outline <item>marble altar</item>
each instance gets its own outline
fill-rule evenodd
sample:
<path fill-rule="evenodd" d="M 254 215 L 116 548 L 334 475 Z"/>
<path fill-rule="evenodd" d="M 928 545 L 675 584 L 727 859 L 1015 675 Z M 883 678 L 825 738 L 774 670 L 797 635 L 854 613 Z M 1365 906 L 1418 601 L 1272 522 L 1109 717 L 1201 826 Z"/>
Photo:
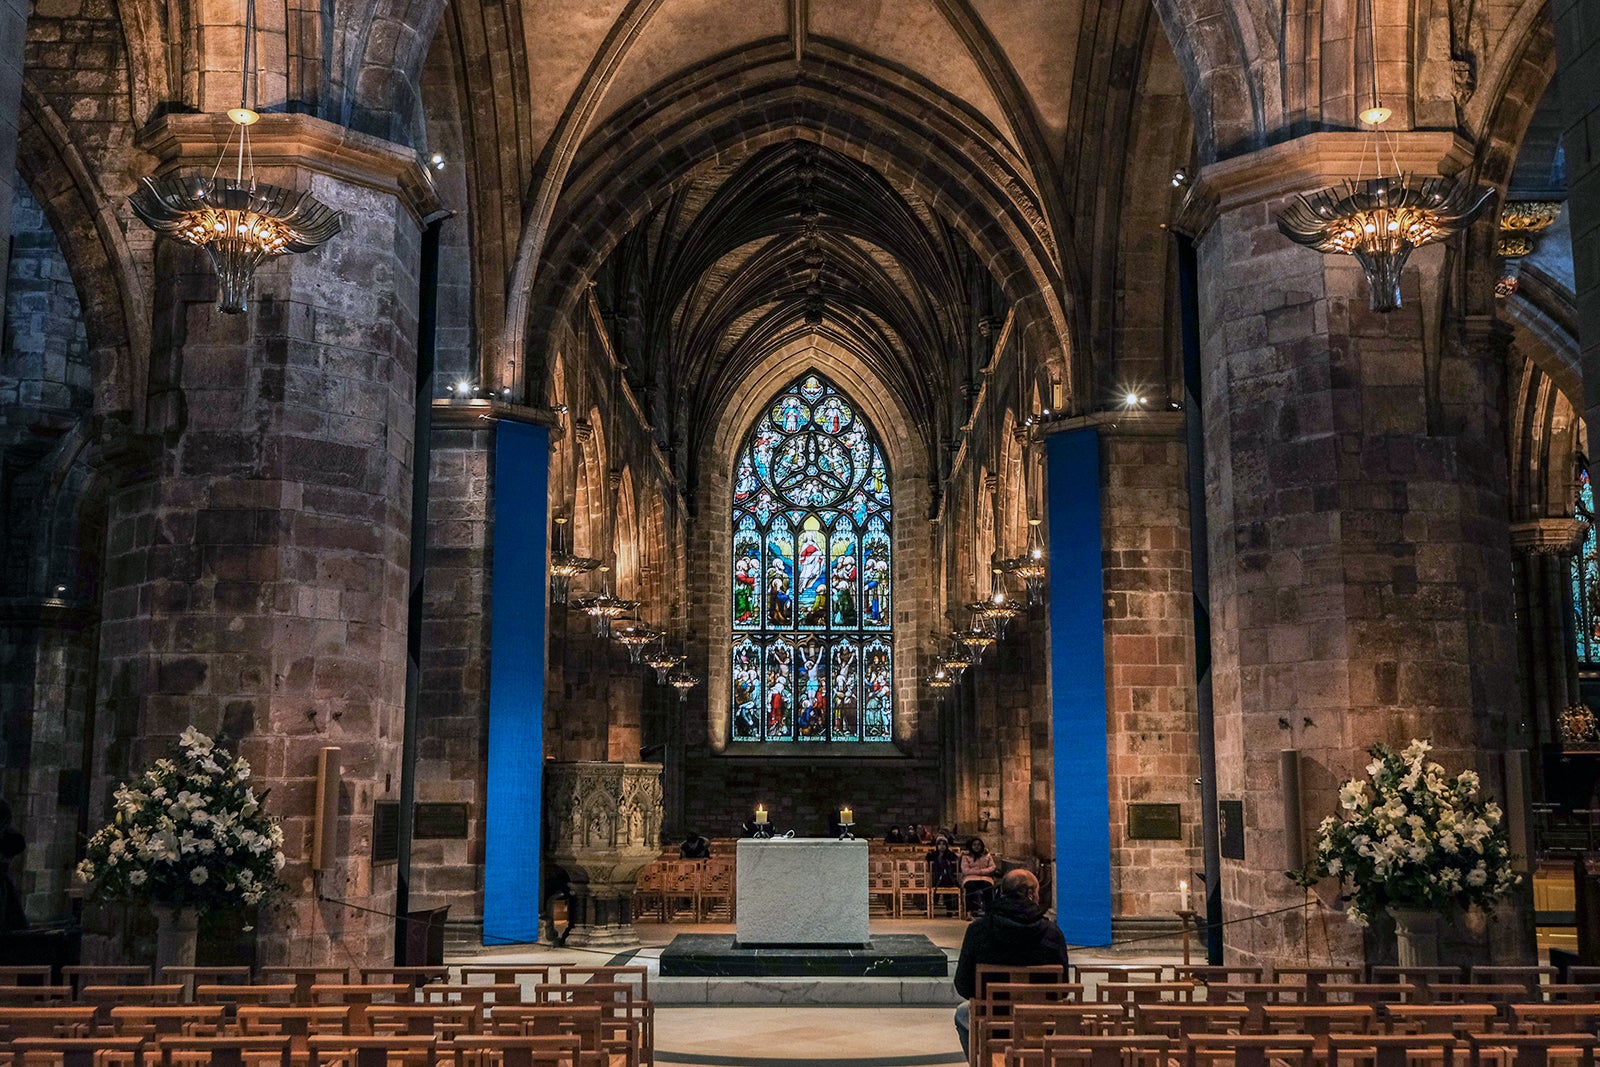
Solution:
<path fill-rule="evenodd" d="M 736 849 L 737 944 L 741 946 L 764 945 L 864 945 L 869 941 L 868 846 L 865 840 L 775 838 L 739 840 Z"/>

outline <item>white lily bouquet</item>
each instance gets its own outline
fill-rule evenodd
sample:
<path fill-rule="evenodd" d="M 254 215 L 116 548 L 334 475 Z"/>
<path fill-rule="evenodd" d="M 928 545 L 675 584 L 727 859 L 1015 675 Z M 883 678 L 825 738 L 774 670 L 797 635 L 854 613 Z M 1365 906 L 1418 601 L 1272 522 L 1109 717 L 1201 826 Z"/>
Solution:
<path fill-rule="evenodd" d="M 98 894 L 112 898 L 137 898 L 160 904 L 200 909 L 258 904 L 279 886 L 278 873 L 284 863 L 282 827 L 262 808 L 262 800 L 249 785 L 251 770 L 249 763 L 216 746 L 212 739 L 191 726 L 183 732 L 173 758 L 160 759 L 132 785 L 122 784 L 116 789 L 114 820 L 91 837 L 77 874 Z"/>
<path fill-rule="evenodd" d="M 1339 791 L 1342 816 L 1325 817 L 1317 831 L 1315 859 L 1289 877 L 1308 887 L 1324 876 L 1347 880 L 1352 889 L 1347 912 L 1350 922 L 1363 927 L 1374 913 L 1388 907 L 1442 910 L 1451 906 L 1489 908 L 1521 880 L 1514 871 L 1501 807 L 1481 797 L 1479 776 L 1469 769 L 1448 777 L 1442 765 L 1426 760 L 1432 746 L 1425 740 L 1414 740 L 1400 753 L 1379 742 L 1368 750 L 1373 759 L 1366 769 L 1370 782 L 1352 778 Z"/>

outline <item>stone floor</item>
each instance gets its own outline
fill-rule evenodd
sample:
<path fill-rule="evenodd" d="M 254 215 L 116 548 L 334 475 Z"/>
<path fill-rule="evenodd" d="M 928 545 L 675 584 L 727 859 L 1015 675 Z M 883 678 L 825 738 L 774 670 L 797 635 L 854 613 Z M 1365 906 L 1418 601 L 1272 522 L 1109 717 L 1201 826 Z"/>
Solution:
<path fill-rule="evenodd" d="M 881 1006 L 865 1007 L 713 1007 L 660 1004 L 656 1013 L 656 1061 L 686 1067 L 800 1067 L 822 1063 L 833 1067 L 932 1067 L 963 1062 L 948 1007 Z M 542 945 L 490 950 L 451 958 L 451 963 L 522 962 L 644 963 L 655 981 L 660 951 L 679 933 L 732 933 L 732 925 L 640 925 L 641 947 L 635 950 L 554 948 Z M 955 960 L 967 923 L 959 921 L 873 921 L 872 934 L 918 933 L 928 937 Z M 1073 962 L 1178 963 L 1177 957 L 1138 954 L 1139 945 L 1129 945 L 1126 950 L 1076 949 Z"/>

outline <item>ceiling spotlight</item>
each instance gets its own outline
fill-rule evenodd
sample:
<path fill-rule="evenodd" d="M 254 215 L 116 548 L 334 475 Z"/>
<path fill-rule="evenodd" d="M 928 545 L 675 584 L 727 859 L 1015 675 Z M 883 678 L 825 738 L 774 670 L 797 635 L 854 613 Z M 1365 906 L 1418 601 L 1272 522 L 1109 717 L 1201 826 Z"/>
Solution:
<path fill-rule="evenodd" d="M 465 380 L 456 382 L 455 390 L 457 394 L 463 397 L 469 396 L 472 390 L 471 383 Z"/>
<path fill-rule="evenodd" d="M 429 159 L 435 170 L 443 170 L 446 164 L 444 156 L 439 153 L 434 153 Z"/>

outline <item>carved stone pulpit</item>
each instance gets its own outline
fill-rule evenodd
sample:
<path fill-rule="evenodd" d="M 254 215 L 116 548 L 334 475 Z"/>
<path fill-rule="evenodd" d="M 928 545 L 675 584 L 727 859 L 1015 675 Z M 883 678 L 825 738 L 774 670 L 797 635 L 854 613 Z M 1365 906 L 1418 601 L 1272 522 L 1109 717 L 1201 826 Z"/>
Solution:
<path fill-rule="evenodd" d="M 563 868 L 571 880 L 572 927 L 568 940 L 573 945 L 631 946 L 639 943 L 632 926 L 631 901 L 638 873 L 659 857 L 662 814 L 661 764 L 606 762 L 547 762 L 544 767 L 546 796 L 546 839 L 550 861 Z"/>

